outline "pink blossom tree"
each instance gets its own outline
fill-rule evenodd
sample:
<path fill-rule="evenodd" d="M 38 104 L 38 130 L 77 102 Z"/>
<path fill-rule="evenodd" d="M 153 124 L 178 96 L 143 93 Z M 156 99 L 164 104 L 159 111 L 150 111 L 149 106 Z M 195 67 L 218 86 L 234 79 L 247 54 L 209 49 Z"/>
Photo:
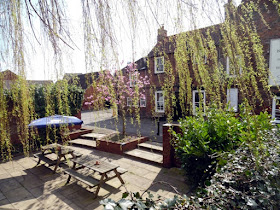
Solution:
<path fill-rule="evenodd" d="M 104 71 L 99 74 L 99 78 L 95 85 L 96 89 L 96 95 L 95 97 L 92 95 L 87 98 L 88 102 L 85 102 L 85 105 L 91 106 L 96 109 L 103 108 L 106 106 L 106 102 L 110 103 L 114 109 L 118 108 L 118 112 L 122 120 L 123 127 L 122 132 L 124 135 L 126 132 L 126 116 L 128 111 L 132 111 L 133 108 L 135 112 L 140 124 L 139 102 L 140 98 L 145 99 L 145 86 L 149 84 L 148 76 L 142 77 L 136 68 L 136 63 L 132 63 L 127 65 L 124 72 L 120 70 L 116 70 L 115 74 L 116 75 L 112 76 L 109 71 Z M 131 105 L 127 107 L 127 100 L 128 96 L 131 100 Z"/>

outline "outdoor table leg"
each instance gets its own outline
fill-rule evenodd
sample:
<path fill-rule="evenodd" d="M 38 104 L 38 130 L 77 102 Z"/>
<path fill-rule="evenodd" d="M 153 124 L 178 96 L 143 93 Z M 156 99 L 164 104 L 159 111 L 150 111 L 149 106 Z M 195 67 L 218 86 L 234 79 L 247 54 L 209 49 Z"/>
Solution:
<path fill-rule="evenodd" d="M 116 170 L 118 169 L 114 169 L 114 171 L 116 175 L 119 179 L 122 184 L 125 184 L 118 171 Z"/>
<path fill-rule="evenodd" d="M 98 185 L 97 186 L 96 193 L 95 191 L 94 198 L 96 198 L 100 189 L 102 184 L 103 184 L 104 180 L 103 182 L 105 175 L 105 173 L 103 173 L 100 180 Z"/>
<path fill-rule="evenodd" d="M 38 161 L 36 165 L 37 166 L 40 164 L 41 160 L 40 156 L 38 159 Z"/>
<path fill-rule="evenodd" d="M 36 165 L 36 166 L 40 164 L 41 160 L 41 159 L 39 155 L 38 161 Z M 45 151 L 42 151 L 42 155 L 44 155 Z"/>
<path fill-rule="evenodd" d="M 69 183 L 71 179 L 71 175 L 69 174 L 66 184 L 68 184 Z M 73 166 L 74 171 L 75 170 L 76 164 L 74 161 Z"/>
<path fill-rule="evenodd" d="M 105 178 L 108 179 L 108 177 L 106 173 L 105 174 Z"/>
<path fill-rule="evenodd" d="M 62 157 L 63 156 L 59 155 L 57 160 L 57 164 L 55 166 L 53 173 L 55 173 L 60 163 L 60 161 Z"/>

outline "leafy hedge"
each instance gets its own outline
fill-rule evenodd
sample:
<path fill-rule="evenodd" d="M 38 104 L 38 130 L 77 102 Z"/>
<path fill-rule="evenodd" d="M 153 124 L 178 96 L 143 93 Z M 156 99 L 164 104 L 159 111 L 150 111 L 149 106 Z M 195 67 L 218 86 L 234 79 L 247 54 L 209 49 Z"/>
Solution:
<path fill-rule="evenodd" d="M 110 199 L 106 199 L 100 202 L 107 209 L 121 209 L 125 207 L 129 209 L 280 209 L 280 126 L 273 128 L 270 122 L 270 117 L 266 112 L 259 115 L 251 115 L 242 110 L 240 115 L 236 117 L 231 113 L 218 110 L 212 110 L 204 116 L 192 117 L 188 117 L 181 121 L 182 129 L 182 134 L 174 134 L 176 138 L 175 142 L 177 154 L 181 155 L 180 160 L 185 170 L 192 168 L 202 175 L 211 168 L 212 176 L 207 176 L 207 179 L 202 186 L 197 188 L 196 191 L 189 195 L 180 195 L 167 199 L 156 199 L 150 192 L 148 198 L 144 198 L 138 193 L 124 193 L 124 196 L 118 201 L 114 201 Z M 185 171 L 194 176 L 195 172 Z M 195 161 L 191 164 L 190 160 Z M 207 164 L 202 163 L 206 160 Z"/>
<path fill-rule="evenodd" d="M 191 116 L 187 117 L 184 119 L 180 120 L 181 133 L 172 132 L 175 138 L 173 142 L 176 154 L 180 161 L 183 168 L 186 172 L 191 181 L 199 182 L 203 182 L 210 178 L 215 172 L 215 168 L 216 164 L 222 166 L 227 163 L 224 157 L 226 153 L 238 148 L 239 145 L 245 142 L 259 142 L 271 127 L 269 115 L 266 113 L 262 113 L 259 115 L 246 114 L 242 112 L 237 118 L 234 113 L 217 109 L 210 109 L 205 115 Z"/>
<path fill-rule="evenodd" d="M 55 84 L 50 87 L 42 86 L 34 86 L 34 97 L 35 111 L 39 119 L 46 116 L 46 98 L 47 88 L 50 88 L 50 103 L 52 104 L 54 111 L 53 109 L 54 114 L 61 114 L 59 110 L 59 100 L 60 100 L 57 96 L 57 91 L 63 91 L 67 93 L 68 104 L 62 104 L 65 106 L 69 106 L 66 108 L 69 108 L 70 112 L 69 114 L 72 116 L 76 115 L 81 109 L 82 105 L 84 90 L 81 88 L 75 85 L 68 85 L 66 86 L 67 90 L 61 90 L 61 87 L 57 84 Z"/>

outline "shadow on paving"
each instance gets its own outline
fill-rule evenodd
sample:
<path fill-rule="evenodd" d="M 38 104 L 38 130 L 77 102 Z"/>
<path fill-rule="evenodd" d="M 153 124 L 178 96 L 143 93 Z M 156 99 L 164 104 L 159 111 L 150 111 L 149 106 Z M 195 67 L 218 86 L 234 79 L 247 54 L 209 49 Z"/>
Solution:
<path fill-rule="evenodd" d="M 149 136 L 152 141 L 161 142 L 162 142 L 162 125 L 166 122 L 164 121 L 160 121 L 159 124 L 159 129 L 158 127 L 158 123 L 155 121 L 147 118 L 141 119 L 141 123 L 140 125 L 134 120 L 136 119 L 131 120 L 131 118 L 126 118 L 126 133 L 128 134 L 135 135 L 139 134 L 143 136 Z M 119 131 L 121 134 L 123 130 L 123 123 L 121 119 L 122 118 L 110 118 L 112 119 L 108 119 L 97 122 L 89 123 L 86 125 L 93 126 Z M 158 133 L 159 131 L 159 135 L 157 135 Z"/>
<path fill-rule="evenodd" d="M 17 165 L 6 170 L 0 171 L 0 209 L 4 208 L 17 209 L 86 209 L 89 205 L 89 209 L 94 209 L 100 206 L 99 201 L 111 195 L 120 192 L 121 183 L 115 186 L 111 186 L 107 184 L 103 184 L 98 196 L 95 200 L 92 195 L 96 188 L 89 189 L 84 185 L 79 182 L 78 185 L 76 180 L 72 178 L 69 184 L 65 185 L 68 176 L 63 174 L 60 168 L 59 173 L 53 174 L 52 167 L 49 168 L 44 165 L 35 166 L 37 162 L 33 161 L 35 163 L 27 169 L 21 168 Z M 16 159 L 20 161 L 20 158 Z"/>
<path fill-rule="evenodd" d="M 147 190 L 149 191 L 156 192 L 157 194 L 166 198 L 173 198 L 175 194 L 176 195 L 181 195 L 188 194 L 190 190 L 191 190 L 193 186 L 188 185 L 183 174 L 185 174 L 179 168 L 165 169 L 163 168 L 157 175 L 154 179 L 152 184 L 151 184 Z"/>

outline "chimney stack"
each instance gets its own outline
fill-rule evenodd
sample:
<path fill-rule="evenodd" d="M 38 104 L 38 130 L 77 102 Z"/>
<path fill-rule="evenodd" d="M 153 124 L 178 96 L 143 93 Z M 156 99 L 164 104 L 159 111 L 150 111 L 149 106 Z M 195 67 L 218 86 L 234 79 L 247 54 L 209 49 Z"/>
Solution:
<path fill-rule="evenodd" d="M 168 37 L 167 36 L 167 30 L 164 29 L 164 25 L 163 25 L 158 29 L 158 33 L 157 40 L 158 42 L 164 40 L 164 38 Z"/>

